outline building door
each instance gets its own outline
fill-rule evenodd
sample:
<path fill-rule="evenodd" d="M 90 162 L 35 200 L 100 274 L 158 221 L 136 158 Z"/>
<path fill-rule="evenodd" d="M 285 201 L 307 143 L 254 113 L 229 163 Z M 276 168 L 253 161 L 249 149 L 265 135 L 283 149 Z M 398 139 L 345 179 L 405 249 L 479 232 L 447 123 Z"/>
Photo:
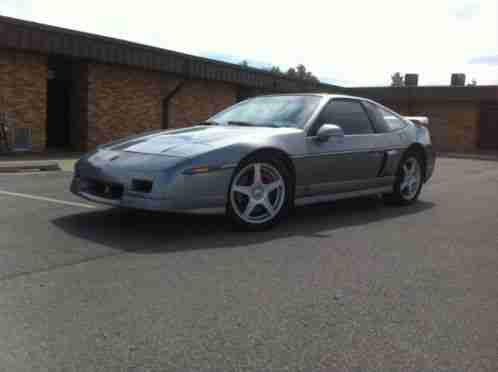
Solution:
<path fill-rule="evenodd" d="M 71 146 L 71 139 L 70 135 L 71 125 L 71 110 L 72 88 L 72 68 L 71 63 L 67 60 L 55 57 L 49 58 L 49 73 L 47 85 L 47 123 L 46 127 L 47 145 L 47 149 L 68 150 Z"/>
<path fill-rule="evenodd" d="M 70 83 L 67 81 L 55 79 L 48 80 L 47 117 L 47 147 L 54 149 L 64 149 L 68 147 L 70 143 L 69 132 L 70 113 L 69 108 Z"/>
<path fill-rule="evenodd" d="M 480 124 L 479 148 L 484 149 L 498 150 L 498 105 L 481 105 Z"/>

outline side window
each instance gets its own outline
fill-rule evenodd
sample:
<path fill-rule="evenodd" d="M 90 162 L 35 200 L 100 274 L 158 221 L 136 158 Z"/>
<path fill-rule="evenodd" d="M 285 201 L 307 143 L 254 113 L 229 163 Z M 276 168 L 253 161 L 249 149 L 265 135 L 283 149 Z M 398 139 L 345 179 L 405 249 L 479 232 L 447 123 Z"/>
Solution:
<path fill-rule="evenodd" d="M 343 130 L 346 136 L 347 135 L 369 134 L 373 132 L 372 124 L 360 102 L 351 100 L 332 100 L 323 110 L 318 119 L 318 127 L 326 123 L 339 125 Z"/>
<path fill-rule="evenodd" d="M 374 125 L 377 132 L 381 133 L 385 133 L 390 131 L 391 130 L 387 123 L 386 122 L 380 110 L 378 110 L 377 106 L 372 103 L 367 101 L 363 101 L 363 104 L 367 111 Z"/>
<path fill-rule="evenodd" d="M 406 125 L 404 121 L 395 115 L 391 112 L 384 109 L 378 106 L 376 108 L 378 112 L 379 112 L 387 126 L 389 131 L 393 131 L 404 128 Z"/>

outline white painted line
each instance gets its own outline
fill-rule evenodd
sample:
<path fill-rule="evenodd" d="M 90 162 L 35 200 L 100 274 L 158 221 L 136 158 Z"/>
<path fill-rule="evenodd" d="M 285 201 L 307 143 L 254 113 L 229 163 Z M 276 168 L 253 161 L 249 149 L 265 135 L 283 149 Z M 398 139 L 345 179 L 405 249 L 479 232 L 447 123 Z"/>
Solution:
<path fill-rule="evenodd" d="M 5 195 L 24 198 L 28 199 L 37 200 L 55 203 L 64 205 L 68 205 L 73 206 L 91 209 L 97 208 L 94 205 L 67 201 L 44 197 L 34 195 L 18 193 L 1 190 L 0 191 L 0 195 Z"/>
<path fill-rule="evenodd" d="M 61 170 L 63 171 L 43 171 L 23 172 L 0 172 L 0 177 L 3 176 L 24 176 L 43 175 L 48 175 L 62 173 L 60 172 L 65 172 L 72 173 L 72 172 Z"/>

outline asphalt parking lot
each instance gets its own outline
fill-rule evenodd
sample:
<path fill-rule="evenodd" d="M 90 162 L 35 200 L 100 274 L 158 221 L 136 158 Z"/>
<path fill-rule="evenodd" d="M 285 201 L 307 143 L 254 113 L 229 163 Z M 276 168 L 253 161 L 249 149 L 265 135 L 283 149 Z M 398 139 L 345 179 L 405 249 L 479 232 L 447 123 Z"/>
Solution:
<path fill-rule="evenodd" d="M 25 175 L 0 175 L 0 371 L 454 371 L 498 371 L 498 162 L 456 159 L 439 159 L 434 177 L 425 188 L 418 204 L 408 207 L 387 207 L 374 197 L 299 208 L 291 218 L 271 231 L 250 234 L 234 232 L 222 216 L 188 216 L 123 211 L 100 207 L 74 197 L 68 190 L 71 174 L 66 172 Z"/>

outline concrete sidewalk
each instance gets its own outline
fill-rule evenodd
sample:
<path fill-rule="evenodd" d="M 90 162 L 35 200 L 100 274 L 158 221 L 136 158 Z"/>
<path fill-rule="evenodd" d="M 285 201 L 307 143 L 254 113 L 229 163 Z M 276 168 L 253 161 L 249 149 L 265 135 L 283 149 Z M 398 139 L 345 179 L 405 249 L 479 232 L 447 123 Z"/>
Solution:
<path fill-rule="evenodd" d="M 0 173 L 15 173 L 22 172 L 45 171 L 64 171 L 73 172 L 75 162 L 81 157 L 82 153 L 10 153 L 8 154 L 0 154 Z"/>
<path fill-rule="evenodd" d="M 437 155 L 439 157 L 453 158 L 460 159 L 470 159 L 479 160 L 498 161 L 498 151 L 493 151 L 483 151 L 468 153 L 445 152 L 438 152 Z"/>

